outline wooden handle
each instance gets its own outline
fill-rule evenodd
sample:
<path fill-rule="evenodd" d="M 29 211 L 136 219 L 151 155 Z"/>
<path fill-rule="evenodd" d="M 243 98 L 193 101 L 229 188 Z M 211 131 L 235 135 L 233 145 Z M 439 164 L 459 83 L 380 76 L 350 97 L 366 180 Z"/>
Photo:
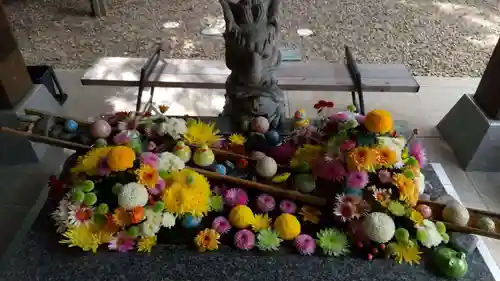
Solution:
<path fill-rule="evenodd" d="M 326 199 L 302 193 L 297 191 L 291 190 L 287 190 L 283 188 L 278 187 L 257 182 L 247 180 L 235 177 L 224 175 L 194 167 L 188 167 L 191 169 L 205 176 L 209 179 L 218 180 L 229 182 L 248 188 L 258 189 L 259 190 L 276 196 L 280 196 L 305 203 L 317 206 L 324 206 L 328 203 Z"/>

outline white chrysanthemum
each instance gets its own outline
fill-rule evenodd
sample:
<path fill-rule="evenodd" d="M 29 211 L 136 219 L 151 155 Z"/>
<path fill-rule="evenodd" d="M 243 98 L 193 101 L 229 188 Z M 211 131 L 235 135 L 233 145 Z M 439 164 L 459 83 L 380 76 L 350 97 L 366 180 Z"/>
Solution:
<path fill-rule="evenodd" d="M 159 161 L 158 168 L 160 171 L 171 172 L 184 169 L 185 167 L 185 163 L 177 156 L 169 152 L 164 152 L 159 155 Z"/>
<path fill-rule="evenodd" d="M 176 216 L 171 213 L 167 212 L 164 212 L 163 215 L 162 222 L 162 226 L 167 228 L 171 228 L 171 227 L 175 226 L 176 222 Z"/>
<path fill-rule="evenodd" d="M 187 126 L 185 120 L 178 118 L 169 118 L 165 120 L 166 128 L 166 133 L 170 135 L 172 138 L 176 140 L 181 138 L 183 134 L 185 134 L 187 130 Z"/>
<path fill-rule="evenodd" d="M 92 217 L 93 212 L 93 208 L 81 205 L 74 205 L 70 204 L 68 207 L 69 212 L 68 213 L 68 221 L 69 225 L 77 227 L 83 224 L 86 224 L 90 222 Z"/>
<path fill-rule="evenodd" d="M 51 213 L 51 217 L 54 221 L 57 228 L 56 231 L 59 233 L 63 233 L 67 228 L 69 224 L 69 212 L 70 200 L 65 196 L 59 203 L 57 209 Z"/>
<path fill-rule="evenodd" d="M 118 200 L 118 204 L 126 210 L 130 210 L 136 207 L 141 207 L 146 205 L 148 201 L 148 192 L 145 186 L 138 183 L 132 182 L 134 183 L 129 183 L 123 186 L 120 191 L 117 198 Z"/>
<path fill-rule="evenodd" d="M 428 220 L 424 220 L 423 225 L 424 226 L 417 227 L 417 237 L 419 241 L 420 241 L 422 245 L 428 248 L 434 247 L 440 245 L 443 240 L 441 235 L 438 231 L 435 224 L 432 221 Z"/>
<path fill-rule="evenodd" d="M 163 214 L 160 212 L 154 212 L 153 208 L 148 207 L 146 208 L 145 209 L 145 214 L 146 220 L 142 223 L 140 225 L 140 231 L 143 236 L 155 236 L 158 231 L 159 231 L 162 224 L 163 218 Z"/>
<path fill-rule="evenodd" d="M 364 232 L 369 239 L 375 242 L 380 243 L 385 243 L 391 240 L 395 233 L 395 224 L 392 218 L 384 213 L 378 212 L 374 212 L 367 215 L 363 221 L 362 225 Z"/>

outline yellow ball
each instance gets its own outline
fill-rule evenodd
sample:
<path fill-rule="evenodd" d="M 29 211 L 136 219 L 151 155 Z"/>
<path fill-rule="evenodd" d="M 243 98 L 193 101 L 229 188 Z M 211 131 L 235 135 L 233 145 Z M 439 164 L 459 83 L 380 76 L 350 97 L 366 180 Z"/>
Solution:
<path fill-rule="evenodd" d="M 231 209 L 229 216 L 229 220 L 232 226 L 237 227 L 235 228 L 243 229 L 248 227 L 253 223 L 255 219 L 254 215 L 252 211 L 248 206 L 244 205 L 237 205 Z"/>
<path fill-rule="evenodd" d="M 286 213 L 281 215 L 277 218 L 276 219 L 274 223 L 274 227 L 280 237 L 285 240 L 291 240 L 298 236 L 300 234 L 301 230 L 301 226 L 297 218 L 293 215 Z"/>
<path fill-rule="evenodd" d="M 373 110 L 368 113 L 363 123 L 367 130 L 373 133 L 379 133 L 383 134 L 391 132 L 393 129 L 393 120 L 391 115 L 388 111 L 384 110 Z"/>

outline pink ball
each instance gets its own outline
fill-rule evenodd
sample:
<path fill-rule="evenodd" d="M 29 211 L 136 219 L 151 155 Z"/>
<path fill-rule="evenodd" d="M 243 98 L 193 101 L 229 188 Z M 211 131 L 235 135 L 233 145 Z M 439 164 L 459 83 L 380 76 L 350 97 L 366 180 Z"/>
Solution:
<path fill-rule="evenodd" d="M 90 132 L 93 137 L 98 138 L 108 138 L 111 132 L 111 128 L 110 124 L 106 121 L 102 119 L 96 121 L 90 125 Z"/>
<path fill-rule="evenodd" d="M 428 219 L 432 217 L 432 210 L 429 206 L 425 205 L 421 204 L 423 205 L 418 205 L 416 209 L 422 214 L 425 219 Z"/>
<path fill-rule="evenodd" d="M 252 120 L 251 127 L 254 132 L 261 133 L 266 133 L 269 129 L 269 121 L 264 117 L 261 116 L 257 117 Z"/>

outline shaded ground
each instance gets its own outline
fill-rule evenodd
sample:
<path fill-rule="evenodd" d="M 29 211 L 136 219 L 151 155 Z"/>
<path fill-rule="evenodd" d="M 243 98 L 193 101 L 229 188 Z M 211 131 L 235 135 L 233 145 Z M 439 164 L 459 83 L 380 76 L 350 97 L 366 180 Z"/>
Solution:
<path fill-rule="evenodd" d="M 309 57 L 338 61 L 343 60 L 342 45 L 347 44 L 354 48 L 359 59 L 364 62 L 391 62 L 408 64 L 416 75 L 461 76 L 480 76 L 500 34 L 500 17 L 498 1 L 450 0 L 374 0 L 370 1 L 348 0 L 314 0 L 302 1 L 282 0 L 282 16 L 280 20 L 283 42 L 289 45 L 301 46 L 300 39 L 296 33 L 297 28 L 309 28 L 316 33 L 304 41 L 304 47 Z M 156 41 L 176 37 L 175 49 L 170 55 L 174 57 L 212 58 L 221 56 L 220 40 L 216 42 L 217 48 L 213 52 L 208 50 L 206 40 L 203 48 L 200 32 L 203 27 L 204 17 L 221 17 L 218 0 L 197 1 L 191 0 L 108 0 L 109 16 L 99 19 L 88 17 L 90 10 L 88 1 L 76 0 L 35 0 L 13 1 L 7 4 L 7 9 L 11 14 L 12 24 L 28 64 L 48 63 L 60 68 L 72 68 L 87 67 L 95 58 L 103 56 L 147 56 Z M 167 29 L 163 27 L 168 22 L 179 22 L 179 28 Z"/>

